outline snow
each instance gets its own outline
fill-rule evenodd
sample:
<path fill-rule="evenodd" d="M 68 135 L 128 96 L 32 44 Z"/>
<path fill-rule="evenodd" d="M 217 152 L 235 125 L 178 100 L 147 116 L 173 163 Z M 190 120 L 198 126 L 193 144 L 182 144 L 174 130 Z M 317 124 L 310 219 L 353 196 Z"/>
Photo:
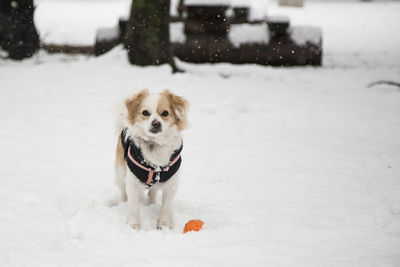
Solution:
<path fill-rule="evenodd" d="M 7 58 L 8 56 L 8 52 L 0 48 L 0 59 L 3 58 Z"/>
<path fill-rule="evenodd" d="M 177 62 L 187 73 L 173 75 L 169 66 L 136 67 L 129 65 L 126 53 L 120 46 L 100 57 L 49 55 L 43 52 L 23 62 L 0 59 L 0 266 L 8 266 L 330 266 L 400 266 L 400 92 L 398 88 L 386 85 L 367 87 L 372 81 L 383 80 L 399 81 L 400 74 L 399 29 L 400 2 L 329 2 L 307 1 L 304 9 L 281 8 L 271 4 L 270 10 L 290 16 L 292 25 L 315 25 L 323 28 L 325 56 L 323 67 L 276 68 L 250 65 L 210 64 L 197 65 Z M 160 205 L 142 207 L 142 230 L 136 232 L 126 225 L 127 203 L 116 203 L 117 190 L 113 184 L 113 159 L 117 138 L 114 132 L 116 113 L 124 98 L 143 88 L 159 91 L 168 88 L 189 99 L 191 128 L 184 133 L 184 143 L 181 184 L 174 206 L 175 229 L 159 231 L 154 229 Z M 93 21 L 79 27 L 80 15 L 77 10 L 77 19 L 57 20 L 63 8 L 96 6 L 97 10 L 106 9 L 120 12 L 117 1 L 59 1 L 42 0 L 39 9 L 43 11 L 39 28 L 57 43 L 71 38 L 83 45 L 97 22 L 106 27 L 115 23 L 110 14 L 102 13 Z M 182 234 L 183 226 L 190 219 L 202 219 L 205 223 L 201 232 Z M 49 32 L 51 22 L 55 22 L 56 33 Z M 61 11 L 53 13 L 43 12 L 50 9 Z"/>
<path fill-rule="evenodd" d="M 97 1 L 61 0 L 35 0 L 36 9 L 35 14 L 35 22 L 39 32 L 42 42 L 54 44 L 87 45 L 94 45 L 96 37 L 96 33 L 99 28 L 106 28 L 115 27 L 118 23 L 119 18 L 124 18 L 128 17 L 130 6 L 130 0 L 114 0 L 110 1 L 102 0 Z"/>
<path fill-rule="evenodd" d="M 248 43 L 268 44 L 270 39 L 268 27 L 266 23 L 260 24 L 237 24 L 231 25 L 229 30 L 228 37 L 231 43 L 236 47 L 240 47 L 240 45 Z"/>
<path fill-rule="evenodd" d="M 229 0 L 185 0 L 185 5 L 204 5 L 224 5 L 229 6 L 230 2 Z"/>
<path fill-rule="evenodd" d="M 240 45 L 252 43 L 261 44 L 268 44 L 270 40 L 269 32 L 268 27 L 266 23 L 259 24 L 237 24 L 231 25 L 229 30 L 228 37 L 231 43 L 236 47 L 240 47 Z M 300 45 L 304 45 L 308 42 L 314 44 L 319 45 L 322 39 L 323 35 L 321 28 L 313 26 L 303 26 L 295 25 L 297 26 L 290 27 L 288 31 L 291 38 L 296 44 Z M 175 30 L 172 32 L 171 30 L 171 36 L 174 36 L 174 40 L 185 40 L 182 38 L 177 37 L 182 35 Z M 276 20 L 274 16 L 274 21 L 275 21 L 279 20 L 279 16 Z M 282 19 L 283 22 L 283 16 Z"/>
<path fill-rule="evenodd" d="M 97 30 L 96 37 L 98 41 L 108 41 L 118 39 L 120 35 L 120 31 L 119 26 L 115 26 L 111 28 L 101 28 Z"/>
<path fill-rule="evenodd" d="M 230 1 L 230 6 L 237 7 L 247 7 L 251 6 L 256 2 L 253 0 L 254 1 L 244 0 L 230 0 L 229 3 Z"/>
<path fill-rule="evenodd" d="M 184 23 L 180 22 L 176 22 L 174 23 L 170 23 L 170 41 L 174 43 L 185 43 L 186 39 L 186 36 L 184 32 Z"/>
<path fill-rule="evenodd" d="M 294 26 L 296 27 L 291 27 L 289 30 L 291 38 L 296 44 L 300 45 L 304 45 L 308 42 L 312 43 L 313 44 L 318 45 L 321 43 L 322 39 L 322 32 L 320 28 L 312 26 Z"/>
<path fill-rule="evenodd" d="M 278 23 L 285 23 L 290 22 L 290 18 L 288 16 L 280 15 L 276 15 L 272 16 L 268 16 L 268 21 L 270 21 Z"/>

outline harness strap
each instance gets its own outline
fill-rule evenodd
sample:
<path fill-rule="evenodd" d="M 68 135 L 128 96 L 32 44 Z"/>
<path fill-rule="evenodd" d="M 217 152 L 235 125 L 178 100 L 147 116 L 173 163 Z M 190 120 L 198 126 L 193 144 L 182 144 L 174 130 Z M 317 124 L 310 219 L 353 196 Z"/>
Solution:
<path fill-rule="evenodd" d="M 148 178 L 146 182 L 147 185 L 149 185 L 152 181 L 154 173 L 154 170 L 150 169 L 149 171 Z"/>
<path fill-rule="evenodd" d="M 174 159 L 169 163 L 168 167 L 164 168 L 164 171 L 168 171 L 169 167 L 173 166 L 179 159 L 181 156 L 180 152 L 175 158 L 176 159 Z"/>
<path fill-rule="evenodd" d="M 131 147 L 129 145 L 128 149 L 128 153 L 127 153 L 129 158 L 135 165 L 148 172 L 148 177 L 146 183 L 147 185 L 151 184 L 155 172 L 157 172 L 154 169 L 148 168 L 144 166 L 135 160 L 132 156 L 130 151 Z M 163 171 L 168 171 L 170 167 L 174 165 L 179 159 L 181 156 L 180 152 L 168 165 L 167 167 L 163 168 L 162 172 Z M 157 173 L 160 172 L 159 170 Z"/>

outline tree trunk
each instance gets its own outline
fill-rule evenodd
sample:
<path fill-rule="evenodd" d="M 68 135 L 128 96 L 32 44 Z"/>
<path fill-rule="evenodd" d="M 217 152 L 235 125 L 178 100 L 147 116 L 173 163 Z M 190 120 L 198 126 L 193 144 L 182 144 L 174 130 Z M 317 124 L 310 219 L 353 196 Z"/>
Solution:
<path fill-rule="evenodd" d="M 169 18 L 170 0 L 132 0 L 131 12 L 125 35 L 125 46 L 128 51 L 128 56 L 131 63 L 135 65 L 158 65 L 173 62 L 171 55 L 170 48 L 169 23 Z"/>
<path fill-rule="evenodd" d="M 35 27 L 33 20 L 34 9 L 33 0 L 17 0 L 13 1 L 7 0 L 0 0 L 0 47 L 7 51 L 10 58 L 17 59 L 22 59 L 31 56 L 40 46 L 39 36 Z"/>

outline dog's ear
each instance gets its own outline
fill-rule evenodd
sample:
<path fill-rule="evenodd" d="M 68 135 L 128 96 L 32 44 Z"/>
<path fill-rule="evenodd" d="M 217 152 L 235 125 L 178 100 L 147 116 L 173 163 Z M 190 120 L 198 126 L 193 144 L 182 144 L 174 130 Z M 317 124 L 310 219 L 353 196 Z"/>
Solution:
<path fill-rule="evenodd" d="M 128 119 L 132 124 L 133 125 L 135 121 L 135 119 L 139 111 L 140 104 L 142 101 L 149 93 L 147 89 L 145 89 L 141 91 L 125 101 L 125 105 L 127 109 L 128 113 Z"/>
<path fill-rule="evenodd" d="M 178 127 L 179 130 L 183 130 L 183 129 L 187 128 L 188 124 L 187 116 L 188 104 L 187 100 L 180 96 L 178 96 L 174 94 L 168 90 L 165 90 L 161 93 L 163 94 L 167 97 L 171 105 L 171 107 L 175 115 L 176 119 L 176 123 Z"/>

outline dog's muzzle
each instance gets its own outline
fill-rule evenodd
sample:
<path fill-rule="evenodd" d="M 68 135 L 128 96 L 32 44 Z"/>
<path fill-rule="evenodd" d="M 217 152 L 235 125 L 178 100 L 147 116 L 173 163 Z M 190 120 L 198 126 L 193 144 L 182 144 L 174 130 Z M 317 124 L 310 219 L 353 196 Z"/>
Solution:
<path fill-rule="evenodd" d="M 162 128 L 161 122 L 155 119 L 154 119 L 151 124 L 150 132 L 155 134 L 161 132 Z"/>

